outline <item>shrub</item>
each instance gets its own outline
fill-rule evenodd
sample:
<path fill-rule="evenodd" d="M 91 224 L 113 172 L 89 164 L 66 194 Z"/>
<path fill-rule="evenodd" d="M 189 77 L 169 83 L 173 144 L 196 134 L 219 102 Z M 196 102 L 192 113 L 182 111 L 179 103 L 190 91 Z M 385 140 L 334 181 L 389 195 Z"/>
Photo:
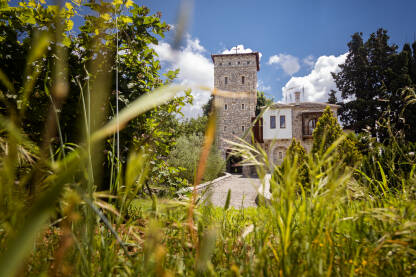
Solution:
<path fill-rule="evenodd" d="M 313 142 L 312 153 L 317 153 L 321 154 L 325 152 L 342 134 L 342 130 L 337 120 L 334 116 L 329 106 L 327 106 L 322 115 L 319 119 L 313 132 Z"/>
<path fill-rule="evenodd" d="M 200 154 L 203 143 L 203 136 L 199 134 L 192 134 L 188 136 L 181 136 L 176 140 L 176 145 L 170 154 L 168 160 L 168 164 L 173 167 L 182 168 L 183 170 L 179 173 L 180 177 L 185 178 L 188 182 L 192 183 L 194 179 L 195 171 L 198 164 Z M 225 163 L 215 146 L 212 146 L 207 161 L 206 167 L 203 178 L 203 181 L 209 181 L 215 179 L 223 172 Z"/>
<path fill-rule="evenodd" d="M 288 159 L 289 164 L 296 166 L 298 168 L 297 175 L 297 183 L 301 183 L 303 187 L 307 187 L 309 183 L 309 173 L 307 165 L 307 154 L 305 149 L 301 144 L 300 142 L 295 139 L 293 139 L 287 151 L 287 153 L 285 159 Z"/>
<path fill-rule="evenodd" d="M 320 155 L 320 156 L 324 154 L 334 142 L 336 142 L 343 134 L 342 129 L 336 118 L 334 116 L 328 105 L 323 114 L 319 119 L 313 132 L 313 142 L 312 153 Z M 358 140 L 353 133 L 347 135 L 343 141 L 335 148 L 334 162 L 342 162 L 349 166 L 355 166 L 362 158 L 362 157 L 356 146 Z"/>

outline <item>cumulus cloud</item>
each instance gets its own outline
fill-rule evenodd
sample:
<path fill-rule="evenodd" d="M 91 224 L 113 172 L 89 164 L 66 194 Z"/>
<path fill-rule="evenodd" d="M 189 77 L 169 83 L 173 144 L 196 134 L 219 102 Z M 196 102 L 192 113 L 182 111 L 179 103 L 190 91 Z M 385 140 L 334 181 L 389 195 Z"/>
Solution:
<path fill-rule="evenodd" d="M 322 102 L 326 102 L 328 98 L 328 94 L 331 89 L 338 91 L 337 90 L 335 83 L 330 72 L 339 72 L 340 70 L 339 65 L 344 63 L 348 53 L 338 56 L 322 56 L 317 59 L 310 74 L 302 77 L 292 77 L 282 89 L 283 95 L 282 101 L 290 101 L 288 102 L 294 101 L 293 92 L 297 90 L 304 91 L 304 95 L 300 96 L 302 101 Z"/>
<path fill-rule="evenodd" d="M 313 67 L 315 63 L 314 58 L 312 55 L 311 55 L 307 56 L 307 57 L 303 59 L 303 63 L 310 68 L 314 68 Z"/>
<path fill-rule="evenodd" d="M 299 71 L 301 67 L 299 61 L 300 60 L 296 57 L 288 54 L 280 54 L 274 55 L 269 58 L 268 64 L 271 65 L 276 64 L 280 66 L 286 74 L 291 75 L 292 75 Z"/>
<path fill-rule="evenodd" d="M 236 46 L 231 48 L 232 49 L 226 49 L 222 51 L 222 54 L 235 54 L 236 52 L 239 53 L 252 53 L 253 51 L 253 50 L 249 48 L 245 48 L 244 45 L 240 44 Z M 259 52 L 259 59 L 261 59 L 262 53 Z"/>
<path fill-rule="evenodd" d="M 187 106 L 182 109 L 186 117 L 196 117 L 202 114 L 202 107 L 208 100 L 210 96 L 210 92 L 198 90 L 196 86 L 206 86 L 213 87 L 214 67 L 210 59 L 205 56 L 206 50 L 200 43 L 199 39 L 193 38 L 188 34 L 186 38 L 185 46 L 178 50 L 174 50 L 168 43 L 164 42 L 159 43 L 159 45 L 154 45 L 153 47 L 158 55 L 161 62 L 167 65 L 167 69 L 172 70 L 179 68 L 180 70 L 178 77 L 174 82 L 191 87 L 194 98 L 194 102 L 192 106 Z"/>

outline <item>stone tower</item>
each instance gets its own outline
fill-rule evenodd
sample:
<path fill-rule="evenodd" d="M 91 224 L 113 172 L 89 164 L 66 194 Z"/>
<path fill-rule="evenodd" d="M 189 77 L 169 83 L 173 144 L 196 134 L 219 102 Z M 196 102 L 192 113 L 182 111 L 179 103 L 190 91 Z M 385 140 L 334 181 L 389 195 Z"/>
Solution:
<path fill-rule="evenodd" d="M 211 55 L 214 65 L 214 87 L 220 90 L 229 92 L 229 96 L 215 96 L 215 103 L 218 112 L 217 129 L 217 140 L 219 149 L 225 158 L 229 147 L 224 139 L 235 141 L 235 137 L 241 137 L 251 124 L 251 120 L 255 115 L 255 111 L 257 99 L 257 71 L 259 71 L 259 52 L 252 53 L 220 54 Z"/>

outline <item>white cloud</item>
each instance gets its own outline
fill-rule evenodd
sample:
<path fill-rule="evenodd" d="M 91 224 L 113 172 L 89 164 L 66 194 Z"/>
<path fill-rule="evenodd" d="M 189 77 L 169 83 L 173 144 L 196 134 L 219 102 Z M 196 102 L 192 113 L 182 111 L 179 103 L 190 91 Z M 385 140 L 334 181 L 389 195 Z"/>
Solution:
<path fill-rule="evenodd" d="M 222 51 L 222 54 L 235 54 L 237 48 L 237 53 L 252 53 L 253 51 L 253 50 L 249 48 L 245 48 L 244 45 L 240 44 L 236 46 L 235 46 L 230 49 L 226 49 Z M 259 59 L 261 59 L 262 55 L 263 54 L 259 52 Z"/>
<path fill-rule="evenodd" d="M 263 81 L 262 80 L 258 80 L 257 87 L 258 90 L 261 91 L 269 91 L 271 90 L 271 86 L 269 86 L 265 85 Z"/>
<path fill-rule="evenodd" d="M 178 50 L 174 50 L 168 43 L 163 42 L 153 46 L 153 47 L 159 56 L 159 60 L 167 65 L 167 69 L 173 70 L 179 68 L 180 70 L 178 77 L 174 82 L 191 87 L 194 98 L 193 105 L 184 107 L 183 112 L 186 117 L 196 117 L 202 114 L 202 107 L 208 100 L 210 96 L 209 92 L 196 89 L 197 86 L 206 86 L 211 87 L 213 86 L 214 68 L 211 60 L 204 55 L 206 51 L 197 38 L 193 39 L 190 35 L 187 35 L 185 46 Z"/>
<path fill-rule="evenodd" d="M 314 64 L 315 64 L 314 57 L 311 55 L 307 56 L 307 57 L 303 59 L 303 63 L 309 67 L 309 68 L 313 68 Z"/>
<path fill-rule="evenodd" d="M 292 75 L 299 71 L 301 67 L 298 58 L 288 54 L 277 54 L 279 55 L 274 55 L 270 57 L 268 63 L 269 65 L 276 64 L 280 66 L 286 74 L 291 75 Z"/>
<path fill-rule="evenodd" d="M 338 91 L 332 77 L 331 72 L 339 72 L 340 70 L 338 65 L 344 63 L 348 53 L 338 56 L 322 56 L 318 58 L 310 74 L 302 77 L 292 77 L 282 89 L 283 95 L 282 101 L 294 101 L 293 92 L 297 90 L 301 91 L 304 87 L 304 95 L 300 96 L 302 101 L 320 102 L 326 102 L 328 98 L 328 94 L 331 89 Z"/>

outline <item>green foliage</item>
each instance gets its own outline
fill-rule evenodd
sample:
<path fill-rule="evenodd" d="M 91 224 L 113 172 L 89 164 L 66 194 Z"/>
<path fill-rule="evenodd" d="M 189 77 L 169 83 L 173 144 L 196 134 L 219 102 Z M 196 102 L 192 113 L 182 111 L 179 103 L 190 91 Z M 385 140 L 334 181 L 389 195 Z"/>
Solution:
<path fill-rule="evenodd" d="M 193 183 L 195 175 L 195 171 L 198 164 L 203 143 L 203 136 L 200 134 L 192 134 L 190 135 L 183 135 L 177 139 L 175 148 L 171 152 L 168 160 L 168 164 L 173 167 L 182 169 L 179 176 L 187 180 L 191 184 Z M 215 146 L 210 149 L 211 150 L 207 160 L 205 172 L 203 177 L 203 181 L 209 181 L 214 179 L 223 174 L 225 163 Z"/>
<path fill-rule="evenodd" d="M 337 120 L 334 116 L 329 106 L 324 110 L 324 112 L 319 119 L 313 132 L 313 140 L 312 153 L 320 155 L 324 155 L 330 148 L 330 146 L 339 141 L 339 143 L 335 149 L 336 154 L 337 153 L 336 157 L 335 162 L 342 162 L 349 166 L 353 166 L 357 164 L 357 162 L 361 160 L 361 155 L 356 146 L 357 140 L 354 134 L 350 134 L 342 139 L 343 134 L 342 129 Z"/>
<path fill-rule="evenodd" d="M 331 89 L 329 94 L 328 101 L 329 104 L 337 104 L 336 91 L 335 91 Z"/>
<path fill-rule="evenodd" d="M 416 136 L 416 105 L 406 106 L 405 96 L 402 89 L 416 87 L 416 61 L 415 57 L 416 42 L 413 43 L 413 50 L 409 44 L 405 44 L 401 52 L 397 52 L 398 46 L 389 42 L 389 37 L 386 30 L 378 29 L 376 33 L 372 33 L 364 43 L 362 33 L 356 33 L 352 36 L 352 40 L 348 43 L 349 53 L 344 64 L 340 65 L 341 72 L 332 74 L 343 99 L 353 99 L 341 104 L 340 115 L 344 126 L 358 133 L 368 128 L 373 136 L 383 140 L 389 138 L 386 129 L 378 127 L 378 121 L 385 116 L 385 111 L 389 110 L 389 120 L 395 130 L 404 132 L 406 140 L 415 142 Z"/>
<path fill-rule="evenodd" d="M 269 105 L 273 103 L 273 98 L 269 98 L 264 95 L 264 92 L 257 91 L 257 101 L 255 113 L 256 116 L 260 114 L 261 110 L 261 107 Z"/>
<path fill-rule="evenodd" d="M 247 254 L 243 254 L 248 251 L 234 252 L 235 248 L 229 246 L 230 241 L 218 241 L 217 259 L 215 264 L 217 272 L 223 268 L 225 273 L 228 264 L 236 264 L 240 273 L 249 275 L 260 271 L 269 275 L 293 276 L 306 275 L 310 276 L 333 275 L 380 275 L 412 274 L 416 270 L 412 264 L 416 239 L 413 234 L 414 228 L 407 224 L 414 224 L 415 216 L 403 211 L 415 210 L 414 200 L 415 170 L 409 175 L 401 177 L 402 190 L 390 190 L 388 174 L 379 165 L 378 160 L 373 160 L 372 165 L 379 167 L 380 179 L 367 178 L 368 186 L 363 184 L 361 179 L 357 179 L 353 169 L 333 160 L 338 160 L 338 153 L 333 151 L 327 155 L 308 157 L 306 163 L 309 170 L 309 192 L 298 194 L 297 185 L 301 166 L 294 160 L 286 158 L 282 166 L 278 167 L 268 163 L 269 157 L 256 146 L 245 146 L 239 151 L 245 160 L 259 165 L 259 172 L 272 172 L 271 185 L 272 197 L 268 206 L 249 211 L 236 211 L 237 216 L 230 212 L 221 210 L 226 226 L 222 225 L 221 232 L 225 238 L 235 232 L 242 234 L 233 246 L 239 249 L 254 249 Z M 221 252 L 224 247 L 226 253 L 235 253 L 231 258 Z M 296 149 L 297 144 L 292 142 L 292 150 Z M 396 240 L 409 242 L 401 245 Z M 338 142 L 328 148 L 336 148 Z M 244 239 L 243 245 L 239 244 Z M 403 259 L 403 263 L 398 262 Z"/>
<path fill-rule="evenodd" d="M 188 91 L 183 98 L 174 96 L 181 88 L 162 87 L 158 75 L 158 65 L 148 44 L 156 39 L 147 32 L 161 33 L 165 27 L 158 16 L 149 16 L 146 8 L 137 6 L 131 0 L 86 4 L 82 8 L 91 8 L 78 38 L 57 32 L 61 21 L 68 33 L 71 26 L 66 11 L 75 9 L 68 2 L 63 10 L 55 6 L 42 6 L 42 2 L 29 1 L 14 9 L 2 2 L 0 44 L 5 40 L 16 46 L 8 52 L 22 68 L 8 64 L 12 70 L 0 72 L 1 89 L 0 143 L 0 276 L 68 276 L 197 276 L 320 276 L 324 275 L 415 276 L 416 222 L 416 174 L 415 145 L 405 141 L 402 136 L 392 136 L 382 145 L 369 136 L 352 136 L 341 157 L 347 155 L 354 144 L 365 157 L 360 169 L 354 170 L 337 161 L 340 150 L 324 155 L 308 156 L 297 141 L 293 141 L 283 167 L 274 167 L 264 150 L 243 142 L 236 145 L 243 160 L 255 165 L 262 179 L 267 171 L 274 173 L 270 183 L 273 193 L 269 206 L 236 210 L 229 207 L 231 191 L 223 208 L 201 205 L 202 201 L 160 198 L 153 192 L 181 186 L 181 169 L 168 164 L 187 152 L 186 161 L 192 173 L 199 157 L 203 137 L 194 133 L 175 138 L 176 115 L 185 103 L 192 100 Z M 105 112 L 114 96 L 109 94 L 113 89 L 114 35 L 111 22 L 113 11 L 124 8 L 119 22 L 123 26 L 124 48 L 133 37 L 132 55 L 125 54 L 119 64 L 125 84 L 121 97 L 124 104 L 118 120 Z M 114 140 L 106 138 L 115 132 L 117 125 L 130 141 L 123 145 L 123 153 L 131 152 L 125 164 L 114 159 Z M 207 162 L 207 180 L 224 165 L 213 146 Z M 323 124 L 332 124 L 332 145 L 326 145 L 326 136 L 319 133 L 327 150 L 336 147 L 338 133 L 328 108 Z M 309 193 L 299 194 L 297 187 L 304 165 L 308 170 Z M 109 176 L 110 190 L 98 191 L 108 167 L 112 169 Z M 37 46 L 30 46 L 35 37 L 35 29 L 48 30 Z M 64 49 L 78 51 L 81 57 L 65 56 Z M 44 122 L 45 135 L 39 126 L 31 126 L 30 120 Z M 79 127 L 69 120 L 72 116 L 83 124 Z M 62 104 L 63 92 L 69 93 L 66 104 Z M 50 51 L 45 45 L 46 38 L 51 38 Z M 48 113 L 38 114 L 45 106 Z M 77 39 L 85 49 L 77 48 Z M 57 130 L 57 139 L 49 130 Z M 103 155 L 109 158 L 104 164 Z"/>
<path fill-rule="evenodd" d="M 302 185 L 305 188 L 307 188 L 309 184 L 309 172 L 307 164 L 308 156 L 307 158 L 307 153 L 305 149 L 300 142 L 293 138 L 291 143 L 287 150 L 285 158 L 289 161 L 284 162 L 297 167 L 297 183 Z M 284 170 L 284 165 L 281 169 Z"/>
<path fill-rule="evenodd" d="M 215 96 L 211 95 L 207 103 L 202 106 L 203 114 L 203 116 L 208 117 L 210 113 L 212 110 L 212 106 L 214 102 L 214 97 Z"/>
<path fill-rule="evenodd" d="M 178 137 L 181 136 L 189 136 L 193 134 L 201 136 L 204 135 L 207 126 L 208 118 L 207 116 L 201 116 L 197 118 L 189 118 L 185 119 L 182 121 L 178 122 L 177 126 L 176 127 L 176 134 Z"/>
<path fill-rule="evenodd" d="M 80 6 L 73 6 L 74 1 L 65 3 L 61 9 L 53 5 L 48 5 L 43 1 L 23 1 L 16 7 L 5 6 L 0 13 L 0 68 L 6 78 L 13 87 L 0 84 L 0 89 L 6 97 L 0 104 L 0 113 L 7 116 L 7 112 L 20 115 L 19 123 L 27 135 L 39 146 L 45 143 L 44 125 L 52 116 L 48 108 L 52 102 L 59 117 L 60 138 L 55 132 L 51 138 L 53 151 L 61 145 L 69 143 L 79 144 L 83 135 L 80 120 L 86 115 L 82 111 L 89 99 L 102 102 L 103 117 L 107 120 L 114 118 L 115 112 L 116 37 L 114 30 L 115 15 L 119 15 L 118 26 L 118 34 L 119 56 L 117 65 L 119 77 L 119 109 L 129 106 L 138 97 L 149 93 L 154 89 L 170 82 L 177 76 L 178 70 L 167 72 L 165 84 L 159 76 L 160 66 L 155 50 L 150 45 L 158 43 L 158 38 L 163 37 L 169 26 L 161 20 L 159 15 L 150 15 L 147 7 L 135 5 L 132 1 L 108 3 L 85 2 Z M 184 96 L 176 98 L 135 118 L 120 132 L 120 161 L 125 163 L 130 149 L 145 146 L 152 149 L 151 157 L 156 168 L 160 168 L 158 161 L 167 156 L 174 142 L 172 124 L 184 105 L 193 101 L 189 91 Z M 102 78 L 102 85 L 108 85 L 114 93 L 105 96 L 101 100 L 89 98 L 88 91 L 92 89 L 91 85 L 96 78 Z M 69 86 L 61 99 L 55 93 L 55 76 L 62 76 Z M 105 166 L 102 188 L 108 188 L 115 169 L 107 158 Z M 109 139 L 103 149 L 113 160 L 116 155 L 113 140 Z M 78 30 L 72 30 L 75 15 L 82 24 Z M 91 74 L 99 67 L 101 76 Z M 61 50 L 61 61 L 54 53 Z M 68 64 L 59 69 L 60 62 Z M 95 120 L 98 126 L 89 126 L 95 130 L 100 124 Z M 39 45 L 44 45 L 43 51 Z"/>
<path fill-rule="evenodd" d="M 342 134 L 342 130 L 337 120 L 334 116 L 329 106 L 327 106 L 322 115 L 319 119 L 313 132 L 313 140 L 312 153 L 317 153 L 321 154 L 325 153 L 328 149 Z"/>
<path fill-rule="evenodd" d="M 387 143 L 379 143 L 372 139 L 371 140 L 367 139 L 361 145 L 360 151 L 365 154 L 359 168 L 362 174 L 357 175 L 360 179 L 360 183 L 373 189 L 375 193 L 381 193 L 380 188 L 374 184 L 383 179 L 383 173 L 387 181 L 387 186 L 394 191 L 405 189 L 404 188 L 403 180 L 412 178 L 412 169 L 414 172 L 416 161 L 416 144 L 414 143 L 408 142 L 402 139 L 392 136 Z"/>

